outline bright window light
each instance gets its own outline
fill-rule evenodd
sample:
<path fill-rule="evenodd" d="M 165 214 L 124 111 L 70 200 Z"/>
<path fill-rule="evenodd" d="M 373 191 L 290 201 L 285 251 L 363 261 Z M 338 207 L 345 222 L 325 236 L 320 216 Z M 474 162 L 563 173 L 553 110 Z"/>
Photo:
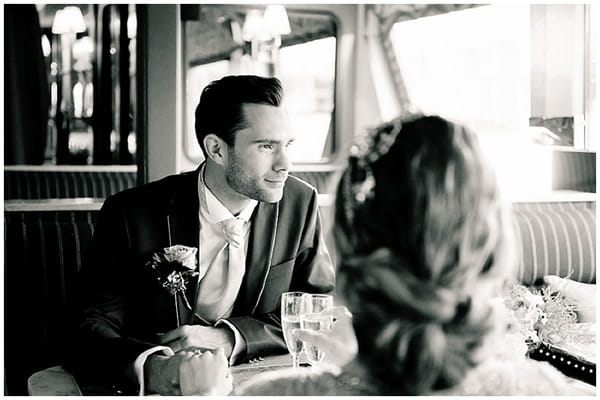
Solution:
<path fill-rule="evenodd" d="M 186 79 L 186 100 L 185 139 L 184 143 L 186 152 L 189 157 L 194 160 L 203 160 L 204 156 L 196 138 L 195 131 L 195 110 L 199 102 L 201 92 L 208 83 L 221 78 L 229 73 L 229 60 L 222 60 L 215 62 L 196 66 L 188 69 Z"/>
<path fill-rule="evenodd" d="M 397 23 L 392 27 L 391 36 L 394 49 L 409 96 L 414 105 L 427 114 L 435 114 L 461 122 L 479 134 L 484 149 L 495 167 L 504 192 L 512 199 L 522 198 L 532 193 L 549 192 L 551 188 L 551 155 L 548 149 L 532 144 L 529 127 L 530 105 L 530 6 L 526 4 L 497 4 L 477 7 L 459 11 Z"/>
<path fill-rule="evenodd" d="M 398 62 L 412 102 L 427 114 L 436 114 L 466 122 L 476 131 L 490 133 L 524 131 L 528 126 L 530 111 L 530 97 L 529 4 L 483 6 L 394 24 L 391 36 Z"/>
<path fill-rule="evenodd" d="M 292 159 L 296 162 L 320 162 L 323 156 L 328 135 L 334 106 L 335 62 L 336 46 L 336 39 L 332 37 L 325 38 L 283 48 L 280 52 L 280 70 L 279 77 L 282 81 L 285 91 L 286 106 L 296 132 L 296 140 L 292 148 Z"/>

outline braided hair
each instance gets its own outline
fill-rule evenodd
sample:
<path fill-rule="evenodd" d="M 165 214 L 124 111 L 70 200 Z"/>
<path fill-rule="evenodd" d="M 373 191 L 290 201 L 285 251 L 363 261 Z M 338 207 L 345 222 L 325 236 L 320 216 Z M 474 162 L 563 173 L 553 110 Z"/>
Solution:
<path fill-rule="evenodd" d="M 341 291 L 354 315 L 354 323 L 360 350 L 359 358 L 388 394 L 425 394 L 454 386 L 481 360 L 483 343 L 494 325 L 489 300 L 512 262 L 512 247 L 506 213 L 493 172 L 484 159 L 475 136 L 465 128 L 438 117 L 422 117 L 405 123 L 397 121 L 379 126 L 374 137 L 393 137 L 393 142 L 369 160 L 356 156 L 343 176 L 338 195 L 336 233 L 341 243 L 341 264 L 338 274 Z"/>

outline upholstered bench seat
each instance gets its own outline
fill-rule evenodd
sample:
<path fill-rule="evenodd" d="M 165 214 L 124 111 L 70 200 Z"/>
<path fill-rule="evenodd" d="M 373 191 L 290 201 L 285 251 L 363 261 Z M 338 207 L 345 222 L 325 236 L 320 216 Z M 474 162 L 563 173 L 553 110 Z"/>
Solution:
<path fill-rule="evenodd" d="M 32 373 L 60 363 L 60 348 L 58 344 L 64 336 L 65 321 L 67 306 L 75 287 L 76 277 L 81 265 L 83 254 L 90 242 L 95 222 L 102 200 L 64 200 L 49 202 L 37 201 L 5 201 L 4 218 L 4 259 L 5 263 L 4 332 L 5 394 L 25 396 L 27 379 Z"/>
<path fill-rule="evenodd" d="M 64 199 L 51 202 L 46 206 L 40 201 L 5 202 L 4 226 L 5 243 L 5 394 L 18 395 L 27 394 L 27 378 L 37 371 L 60 364 L 60 348 L 56 347 L 64 332 L 64 310 L 74 288 L 76 274 L 80 270 L 83 253 L 91 240 L 94 225 L 102 200 L 73 200 Z M 572 278 L 584 282 L 595 282 L 595 247 L 596 239 L 595 216 L 595 202 L 556 202 L 552 203 L 522 203 L 513 205 L 515 229 L 519 253 L 518 279 L 525 284 L 531 284 L 546 274 L 566 276 L 572 271 Z"/>
<path fill-rule="evenodd" d="M 516 240 L 518 251 L 518 280 L 522 283 L 528 285 L 533 284 L 545 275 L 556 275 L 587 283 L 596 283 L 596 225 L 595 202 L 548 202 L 546 203 L 522 203 L 513 205 Z"/>

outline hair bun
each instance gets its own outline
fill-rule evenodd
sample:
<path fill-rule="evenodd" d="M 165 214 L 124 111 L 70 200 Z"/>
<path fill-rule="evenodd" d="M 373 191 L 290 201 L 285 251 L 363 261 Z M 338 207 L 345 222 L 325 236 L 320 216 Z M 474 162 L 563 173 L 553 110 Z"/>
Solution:
<path fill-rule="evenodd" d="M 409 318 L 422 323 L 433 323 L 444 324 L 455 319 L 457 306 L 465 300 L 461 298 L 459 302 L 455 289 L 440 287 L 437 283 L 428 282 L 416 276 L 411 272 L 414 268 L 407 265 L 407 261 L 395 255 L 387 248 L 379 248 L 370 255 L 353 258 L 346 263 L 346 268 L 352 268 L 353 281 L 347 283 L 353 288 L 349 291 L 359 293 L 361 298 L 375 298 L 383 300 L 379 303 L 381 311 L 391 318 L 401 315 L 405 318 Z"/>
<path fill-rule="evenodd" d="M 477 291 L 477 287 L 446 287 L 416 275 L 412 272 L 422 270 L 385 248 L 380 248 L 368 255 L 351 258 L 341 267 L 345 269 L 340 282 L 351 310 L 354 314 L 354 322 L 361 349 L 361 357 L 384 384 L 404 394 L 420 394 L 454 385 L 462 378 L 468 369 L 475 365 L 479 347 L 485 332 L 490 326 L 490 315 L 485 302 L 474 308 L 472 299 L 464 292 Z"/>

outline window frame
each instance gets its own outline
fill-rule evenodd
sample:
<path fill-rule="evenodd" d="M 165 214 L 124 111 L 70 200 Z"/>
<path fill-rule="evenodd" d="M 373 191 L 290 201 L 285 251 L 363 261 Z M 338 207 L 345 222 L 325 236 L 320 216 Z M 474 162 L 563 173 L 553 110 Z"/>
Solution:
<path fill-rule="evenodd" d="M 284 48 L 306 43 L 316 40 L 332 37 L 335 37 L 335 53 L 332 101 L 333 105 L 331 112 L 330 126 L 323 151 L 323 155 L 318 161 L 309 161 L 293 162 L 291 170 L 311 170 L 329 164 L 337 159 L 338 154 L 341 150 L 339 134 L 337 127 L 337 99 L 339 71 L 340 41 L 340 19 L 336 14 L 328 10 L 317 10 L 300 8 L 296 8 L 291 5 L 285 5 L 288 14 L 296 14 L 315 15 L 325 17 L 331 20 L 335 28 L 335 35 L 321 37 L 300 43 L 296 43 L 286 46 L 281 45 Z M 187 99 L 187 69 L 191 64 L 187 58 L 186 43 L 186 21 L 181 16 L 182 51 L 181 78 L 183 83 L 181 96 L 182 106 L 181 118 L 182 124 L 182 137 L 181 144 L 182 154 L 185 159 L 184 163 L 197 165 L 205 160 L 202 155 L 198 157 L 190 153 L 191 146 L 197 145 L 195 135 L 190 134 L 187 129 L 188 108 Z M 207 63 L 197 63 L 192 66 L 205 65 L 221 61 L 228 61 L 230 58 L 225 58 L 215 59 L 211 58 Z M 250 9 L 254 7 L 246 5 L 240 5 L 240 9 Z M 193 143 L 189 142 L 193 139 Z"/>

